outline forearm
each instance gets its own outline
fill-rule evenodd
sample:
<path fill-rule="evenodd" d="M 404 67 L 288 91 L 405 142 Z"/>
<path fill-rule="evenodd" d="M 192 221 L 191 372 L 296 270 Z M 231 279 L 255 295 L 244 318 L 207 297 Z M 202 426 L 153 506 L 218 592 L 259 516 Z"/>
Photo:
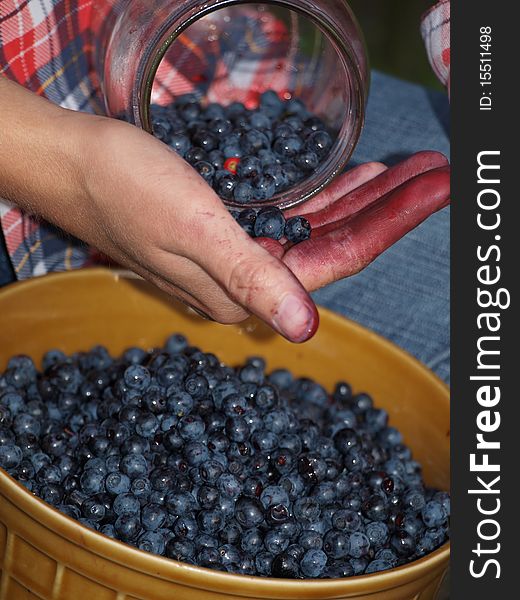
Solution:
<path fill-rule="evenodd" d="M 27 212 L 41 216 L 52 222 L 56 222 L 56 218 L 81 191 L 84 186 L 80 185 L 81 171 L 78 167 L 81 157 L 80 133 L 82 120 L 78 114 L 56 106 L 46 100 L 3 78 L 0 79 L 0 196 L 12 202 Z"/>

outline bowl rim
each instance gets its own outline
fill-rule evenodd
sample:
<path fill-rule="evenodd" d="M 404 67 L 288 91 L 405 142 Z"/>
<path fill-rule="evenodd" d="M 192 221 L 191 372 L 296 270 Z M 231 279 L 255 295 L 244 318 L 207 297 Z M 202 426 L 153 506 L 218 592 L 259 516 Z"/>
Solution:
<path fill-rule="evenodd" d="M 313 594 L 331 594 L 365 592 L 369 584 L 372 592 L 398 587 L 446 567 L 449 559 L 451 542 L 447 540 L 444 544 L 430 554 L 402 566 L 381 572 L 338 579 L 312 579 L 296 580 L 234 574 L 197 566 L 142 551 L 135 547 L 111 538 L 88 528 L 32 494 L 22 485 L 0 468 L 0 494 L 28 516 L 50 531 L 72 543 L 89 551 L 104 559 L 149 576 L 167 581 L 174 581 L 193 588 L 244 596 L 272 598 L 301 598 L 301 584 L 305 584 L 306 598 Z M 348 326 L 375 339 L 394 355 L 405 355 L 440 392 L 449 405 L 449 388 L 440 378 L 414 357 L 385 338 L 351 320 L 320 306 L 319 312 L 334 322 L 347 322 Z M 108 277 L 116 282 L 121 278 L 127 278 L 126 273 L 100 268 L 90 268 L 77 271 L 51 274 L 25 281 L 18 281 L 0 290 L 0 299 L 25 289 L 41 285 L 53 280 L 77 278 L 95 279 L 99 277 Z M 181 310 L 187 309 L 180 305 Z"/>

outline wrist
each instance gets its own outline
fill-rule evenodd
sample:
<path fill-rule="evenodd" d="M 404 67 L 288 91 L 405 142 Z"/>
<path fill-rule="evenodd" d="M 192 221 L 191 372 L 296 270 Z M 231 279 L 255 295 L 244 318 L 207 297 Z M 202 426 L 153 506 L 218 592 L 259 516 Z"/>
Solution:
<path fill-rule="evenodd" d="M 2 110 L 0 114 L 0 131 L 2 131 L 2 142 L 0 146 L 0 195 L 25 211 L 55 223 L 55 216 L 61 213 L 64 205 L 78 192 L 79 162 L 78 149 L 80 145 L 75 121 L 77 113 L 63 109 L 7 80 L 0 80 L 0 94 L 2 98 Z"/>

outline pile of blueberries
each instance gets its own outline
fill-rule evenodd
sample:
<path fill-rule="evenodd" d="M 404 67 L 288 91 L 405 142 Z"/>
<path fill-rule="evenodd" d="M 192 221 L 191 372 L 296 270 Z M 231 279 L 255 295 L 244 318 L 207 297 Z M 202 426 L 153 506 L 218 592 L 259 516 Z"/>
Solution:
<path fill-rule="evenodd" d="M 45 354 L 41 373 L 27 356 L 13 356 L 0 379 L 0 466 L 36 495 L 88 527 L 144 550 L 185 562 L 232 573 L 290 578 L 337 578 L 383 571 L 426 555 L 446 541 L 449 533 L 450 495 L 425 487 L 420 470 L 397 430 L 389 425 L 386 411 L 375 408 L 369 394 L 353 393 L 348 383 L 339 382 L 331 394 L 309 378 L 296 378 L 284 368 L 266 374 L 264 359 L 254 356 L 235 369 L 225 365 L 214 355 L 193 347 L 178 333 L 167 340 L 164 347 L 148 351 L 132 347 L 115 360 L 103 346 L 68 356 L 56 349 Z"/>
<path fill-rule="evenodd" d="M 265 201 L 301 181 L 318 168 L 333 146 L 333 139 L 321 120 L 310 113 L 300 99 L 281 100 L 276 92 L 269 90 L 260 95 L 258 107 L 250 111 L 239 101 L 226 106 L 214 102 L 203 108 L 194 94 L 187 94 L 177 97 L 170 106 L 152 105 L 150 109 L 153 134 L 167 144 L 190 164 L 213 188 L 221 198 L 235 201 L 240 204 Z"/>

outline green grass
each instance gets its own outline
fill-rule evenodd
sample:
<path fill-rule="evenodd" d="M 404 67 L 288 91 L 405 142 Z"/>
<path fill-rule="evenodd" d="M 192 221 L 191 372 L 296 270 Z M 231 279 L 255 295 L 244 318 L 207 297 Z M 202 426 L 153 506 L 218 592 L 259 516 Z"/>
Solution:
<path fill-rule="evenodd" d="M 433 4 L 433 0 L 349 0 L 349 3 L 357 17 L 366 37 L 371 67 L 411 81 L 439 89 L 441 86 L 430 67 L 419 29 L 421 14 Z"/>

